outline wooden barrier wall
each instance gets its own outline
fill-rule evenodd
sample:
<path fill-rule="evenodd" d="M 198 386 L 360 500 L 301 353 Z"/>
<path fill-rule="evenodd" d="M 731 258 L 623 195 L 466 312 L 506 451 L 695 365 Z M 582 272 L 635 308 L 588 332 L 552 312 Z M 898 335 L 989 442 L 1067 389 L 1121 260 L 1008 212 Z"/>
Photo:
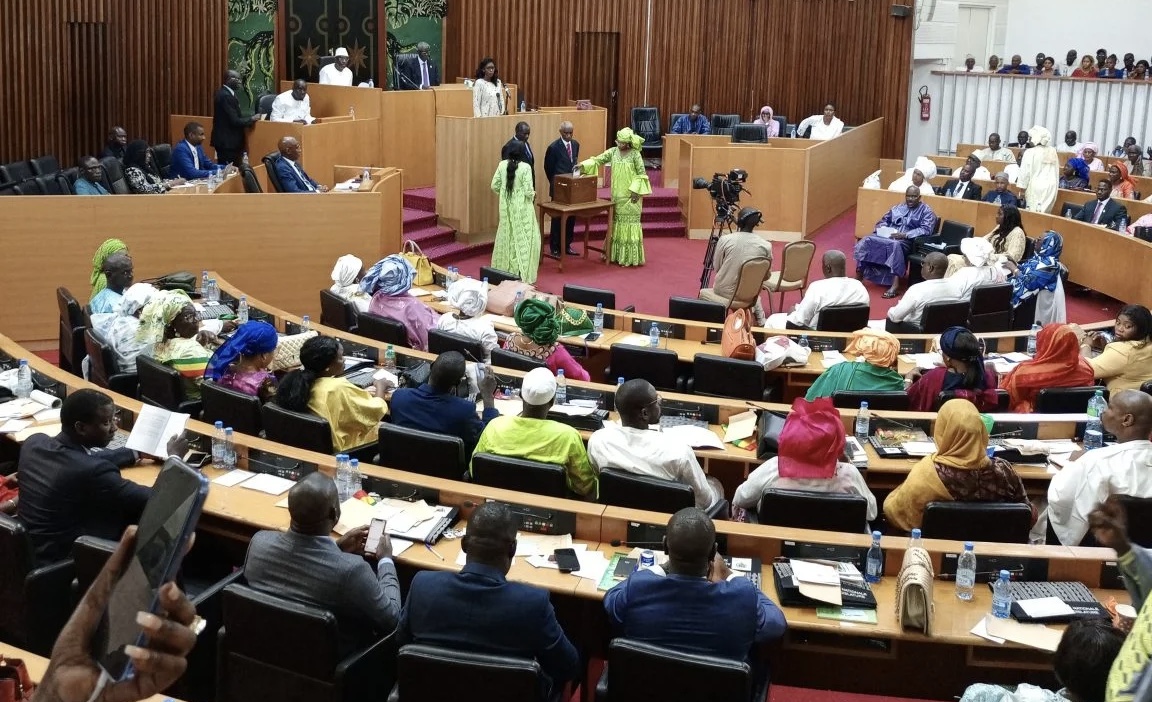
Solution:
<path fill-rule="evenodd" d="M 806 208 L 803 232 L 806 237 L 851 207 L 855 196 L 855 192 L 866 177 L 878 168 L 884 127 L 880 119 L 856 127 L 836 138 L 818 143 L 808 151 L 808 168 L 805 199 Z M 785 174 L 791 178 L 792 171 L 783 171 L 781 175 Z"/>

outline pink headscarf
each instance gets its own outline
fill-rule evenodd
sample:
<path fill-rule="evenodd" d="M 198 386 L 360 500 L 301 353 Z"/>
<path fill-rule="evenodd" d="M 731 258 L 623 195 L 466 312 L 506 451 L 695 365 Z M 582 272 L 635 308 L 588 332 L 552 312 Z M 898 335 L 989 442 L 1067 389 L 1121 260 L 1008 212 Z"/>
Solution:
<path fill-rule="evenodd" d="M 819 398 L 810 402 L 801 397 L 796 399 L 780 435 L 777 464 L 779 475 L 783 478 L 812 478 L 831 479 L 836 473 L 838 462 L 845 445 L 845 430 L 839 413 L 835 408 L 830 397 Z"/>

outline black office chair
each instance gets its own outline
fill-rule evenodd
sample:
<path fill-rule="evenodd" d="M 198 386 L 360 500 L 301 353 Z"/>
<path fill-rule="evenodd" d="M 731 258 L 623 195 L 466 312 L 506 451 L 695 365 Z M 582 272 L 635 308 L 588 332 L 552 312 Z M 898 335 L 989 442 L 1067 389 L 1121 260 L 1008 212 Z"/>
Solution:
<path fill-rule="evenodd" d="M 769 401 L 771 392 L 766 383 L 766 377 L 763 365 L 753 360 L 743 360 L 708 354 L 696 354 L 693 359 L 693 376 L 687 380 L 686 392 L 707 396 L 737 398 L 759 401 Z"/>
<path fill-rule="evenodd" d="M 712 135 L 731 135 L 741 118 L 739 114 L 713 114 L 710 121 Z"/>
<path fill-rule="evenodd" d="M 662 150 L 662 135 L 660 123 L 659 111 L 657 107 L 632 107 L 631 112 L 631 127 L 634 133 L 644 138 L 644 142 L 641 148 L 642 156 Z"/>
<path fill-rule="evenodd" d="M 284 189 L 276 170 L 276 163 L 282 157 L 278 151 L 274 151 L 261 158 L 266 168 L 266 173 L 273 190 L 278 193 L 283 193 Z"/>
<path fill-rule="evenodd" d="M 171 177 L 172 150 L 172 145 L 165 143 L 154 145 L 152 148 L 155 165 L 163 179 Z"/>
<path fill-rule="evenodd" d="M 519 281 L 522 279 L 516 274 L 489 266 L 482 266 L 479 272 L 480 280 L 487 278 L 490 285 L 494 286 L 506 280 L 513 281 Z"/>
<path fill-rule="evenodd" d="M 334 454 L 331 428 L 326 420 L 316 415 L 295 412 L 282 407 L 273 401 L 264 404 L 261 408 L 261 416 L 266 438 L 271 441 L 283 443 L 300 448 L 330 455 Z"/>
<path fill-rule="evenodd" d="M 610 362 L 605 371 L 605 377 L 613 382 L 620 377 L 627 379 L 643 378 L 659 389 L 674 391 L 682 391 L 684 384 L 683 379 L 677 376 L 677 352 L 665 349 L 656 349 L 620 344 L 613 344 L 610 349 Z"/>
<path fill-rule="evenodd" d="M 756 520 L 761 524 L 785 527 L 852 533 L 860 533 L 867 528 L 867 500 L 862 496 L 853 494 L 777 489 L 771 488 L 764 491 L 756 512 Z"/>
<path fill-rule="evenodd" d="M 220 420 L 227 427 L 232 427 L 236 432 L 252 436 L 259 436 L 262 430 L 261 402 L 258 397 L 227 388 L 206 379 L 201 386 L 201 396 L 202 400 L 201 421 L 210 424 Z"/>
<path fill-rule="evenodd" d="M 838 390 L 832 394 L 833 405 L 838 408 L 859 409 L 861 401 L 868 401 L 870 410 L 903 411 L 909 411 L 909 400 L 906 391 L 872 391 Z"/>
<path fill-rule="evenodd" d="M 19 183 L 31 179 L 36 175 L 27 161 L 17 161 L 0 165 L 0 181 L 10 183 Z"/>
<path fill-rule="evenodd" d="M 54 155 L 46 155 L 29 160 L 30 169 L 35 176 L 44 176 L 54 174 L 60 170 L 59 160 Z"/>
<path fill-rule="evenodd" d="M 356 315 L 356 334 L 397 347 L 409 347 L 407 330 L 404 324 L 396 320 L 366 312 Z"/>
<path fill-rule="evenodd" d="M 692 298 L 680 297 L 670 297 L 668 303 L 668 317 L 672 318 L 724 325 L 727 310 L 725 304 Z"/>
<path fill-rule="evenodd" d="M 673 514 L 681 509 L 695 506 L 694 491 L 690 486 L 676 481 L 650 476 L 631 473 L 614 468 L 603 467 L 599 475 L 599 495 L 597 501 L 601 504 Z M 717 504 L 712 506 L 708 511 L 713 518 L 726 518 L 728 513 L 728 501 L 722 500 Z"/>
<path fill-rule="evenodd" d="M 99 386 L 128 397 L 136 397 L 138 390 L 138 376 L 133 373 L 123 373 L 119 371 L 113 351 L 92 329 L 86 328 L 84 332 L 85 348 L 89 362 L 89 380 Z"/>
<path fill-rule="evenodd" d="M 32 546 L 25 528 L 16 518 L 0 514 L 0 563 L 4 564 L 0 572 L 0 639 L 10 644 L 28 649 L 41 656 L 49 656 L 57 635 L 73 611 L 69 587 L 73 577 L 73 562 L 69 559 L 45 566 L 35 567 Z"/>
<path fill-rule="evenodd" d="M 389 702 L 440 702 L 444 700 L 499 700 L 503 702 L 540 702 L 542 685 L 540 666 L 535 660 L 479 653 L 463 650 L 459 647 L 445 648 L 426 645 L 409 644 L 400 648 L 397 660 L 398 687 L 389 698 Z"/>
<path fill-rule="evenodd" d="M 526 372 L 536 368 L 547 367 L 546 363 L 532 357 L 512 351 L 499 348 L 494 348 L 491 353 L 491 365 L 495 367 L 520 370 Z"/>
<path fill-rule="evenodd" d="M 925 509 L 921 529 L 923 538 L 1028 544 L 1032 521 L 1032 510 L 1028 505 L 1018 503 L 974 502 L 929 502 Z"/>
<path fill-rule="evenodd" d="M 1152 547 L 1152 499 L 1135 497 L 1127 495 L 1120 495 L 1119 499 L 1124 506 L 1127 518 L 1127 525 L 1129 540 L 1146 548 Z"/>
<path fill-rule="evenodd" d="M 257 113 L 265 115 L 271 115 L 273 104 L 277 96 L 276 94 L 264 94 L 258 99 L 257 104 L 258 104 Z"/>
<path fill-rule="evenodd" d="M 681 652 L 623 638 L 615 638 L 610 643 L 607 666 L 596 688 L 596 702 L 635 702 L 639 700 L 659 700 L 663 702 L 696 702 L 703 699 L 712 702 L 743 702 L 764 700 L 767 696 L 768 680 L 756 681 L 749 663 L 729 659 Z"/>
<path fill-rule="evenodd" d="M 451 480 L 462 480 L 468 469 L 468 461 L 464 442 L 461 437 L 401 427 L 385 422 L 380 425 L 378 437 L 379 457 L 377 464 L 390 468 Z"/>
<path fill-rule="evenodd" d="M 938 334 L 953 326 L 963 326 L 968 322 L 969 302 L 961 300 L 952 302 L 937 302 L 926 305 L 923 310 L 921 324 L 922 334 Z"/>
<path fill-rule="evenodd" d="M 66 195 L 71 194 L 70 190 L 66 192 L 61 182 L 54 173 L 48 175 L 38 176 L 33 180 L 44 195 Z"/>
<path fill-rule="evenodd" d="M 472 457 L 471 470 L 472 481 L 478 484 L 541 495 L 562 498 L 571 496 L 566 486 L 565 467 L 558 465 L 485 453 L 477 453 Z"/>
<path fill-rule="evenodd" d="M 85 355 L 85 343 L 83 335 L 87 321 L 82 307 L 66 287 L 58 287 L 56 291 L 59 315 L 59 368 L 78 376 L 82 375 L 82 361 Z"/>
<path fill-rule="evenodd" d="M 750 123 L 739 123 L 732 129 L 732 143 L 767 143 L 768 139 L 766 125 Z"/>
<path fill-rule="evenodd" d="M 778 137 L 789 137 L 787 117 L 775 113 L 773 120 L 777 122 L 779 126 L 778 129 Z"/>
<path fill-rule="evenodd" d="M 938 235 L 919 237 L 914 241 L 915 251 L 908 259 L 908 284 L 912 285 L 923 280 L 920 269 L 926 256 L 930 253 L 937 252 L 948 254 L 960 254 L 959 242 L 974 235 L 974 226 L 950 220 L 942 220 L 939 224 L 939 231 Z"/>
<path fill-rule="evenodd" d="M 991 412 L 999 412 L 1006 413 L 1010 411 L 1010 396 L 1006 390 L 1002 389 L 996 389 L 995 392 L 997 400 L 996 407 L 985 410 Z M 949 390 L 939 392 L 934 402 L 931 411 L 938 412 L 940 408 L 944 403 L 957 397 L 956 391 Z"/>
<path fill-rule="evenodd" d="M 136 360 L 140 401 L 175 412 L 188 413 L 194 418 L 198 418 L 201 410 L 201 401 L 188 399 L 185 394 L 184 380 L 174 368 L 164 365 L 145 355 L 139 355 Z"/>
<path fill-rule="evenodd" d="M 1008 283 L 995 283 L 977 286 L 972 290 L 967 328 L 974 333 L 1006 331 L 1010 329 L 1012 318 L 1012 310 L 1011 303 L 1013 287 Z"/>
<path fill-rule="evenodd" d="M 256 699 L 281 700 L 308 700 L 312 702 L 351 702 L 357 700 L 380 700 L 386 697 L 395 680 L 395 634 L 391 633 L 369 645 L 345 654 L 336 617 L 331 611 L 274 596 L 240 584 L 230 584 L 223 592 L 223 625 L 218 634 L 219 656 L 216 691 L 217 702 L 246 702 Z"/>
<path fill-rule="evenodd" d="M 263 190 L 255 173 L 251 166 L 242 163 L 239 168 L 239 172 L 244 188 L 245 193 L 250 194 L 262 194 Z"/>
<path fill-rule="evenodd" d="M 79 175 L 79 169 L 76 167 L 72 167 L 60 171 L 60 175 L 65 179 L 68 185 L 67 192 L 71 193 L 74 185 Z"/>
<path fill-rule="evenodd" d="M 857 305 L 836 305 L 823 308 L 818 314 L 815 331 L 853 332 L 866 327 L 869 320 L 870 307 L 867 303 Z M 841 337 L 823 337 L 820 341 L 822 348 L 828 348 L 843 351 L 847 344 L 849 338 Z M 793 328 L 789 321 L 786 326 Z"/>
<path fill-rule="evenodd" d="M 1046 388 L 1039 391 L 1034 404 L 1033 413 L 1086 413 L 1089 402 L 1097 390 L 1103 390 L 1103 395 L 1106 400 L 1109 395 L 1107 389 L 1099 386 L 1085 386 L 1083 387 L 1059 388 Z"/>
<path fill-rule="evenodd" d="M 564 284 L 562 292 L 562 301 L 593 307 L 598 303 L 606 310 L 616 309 L 616 297 L 614 291 L 572 284 Z M 615 316 L 607 313 L 604 318 L 604 329 L 615 329 Z M 631 305 L 622 309 L 624 311 L 634 311 L 635 307 Z"/>
<path fill-rule="evenodd" d="M 357 328 L 357 322 L 358 312 L 356 306 L 351 302 L 327 289 L 320 290 L 321 325 L 330 327 L 347 332 L 355 332 Z"/>
<path fill-rule="evenodd" d="M 428 333 L 428 352 L 438 355 L 447 351 L 459 351 L 466 359 L 476 362 L 483 362 L 485 355 L 485 350 L 481 341 L 473 338 L 437 329 L 430 329 Z"/>
<path fill-rule="evenodd" d="M 1078 216 L 1082 209 L 1082 205 L 1078 205 L 1070 202 L 1064 202 L 1060 215 L 1065 218 L 1074 218 Z"/>
<path fill-rule="evenodd" d="M 114 194 L 128 194 L 131 192 L 124 176 L 121 163 L 116 157 L 105 157 L 99 161 L 104 169 L 105 179 L 105 186 L 109 193 Z"/>

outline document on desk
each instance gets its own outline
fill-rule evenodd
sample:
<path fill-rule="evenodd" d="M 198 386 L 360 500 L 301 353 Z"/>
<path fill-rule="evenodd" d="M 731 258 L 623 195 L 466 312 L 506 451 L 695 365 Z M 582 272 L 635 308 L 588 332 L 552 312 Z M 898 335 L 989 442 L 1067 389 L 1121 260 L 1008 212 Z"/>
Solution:
<path fill-rule="evenodd" d="M 758 416 L 755 410 L 749 410 L 744 412 L 734 415 L 729 418 L 723 442 L 730 443 L 753 436 L 756 430 Z"/>
<path fill-rule="evenodd" d="M 999 644 L 1005 643 L 1006 639 L 991 635 L 988 631 L 987 626 L 987 620 L 992 617 L 987 615 L 980 619 L 977 623 L 970 631 L 972 634 L 993 642 Z"/>
<path fill-rule="evenodd" d="M 616 343 L 637 346 L 648 346 L 650 342 L 648 334 L 630 334 L 612 342 Z"/>
<path fill-rule="evenodd" d="M 1020 600 L 1016 602 L 1031 619 L 1045 619 L 1059 617 L 1069 617 L 1075 614 L 1074 610 L 1059 597 L 1048 597 Z"/>
<path fill-rule="evenodd" d="M 990 616 L 985 618 L 987 631 L 990 635 L 1039 649 L 1055 652 L 1062 636 L 1062 632 L 1039 624 L 1024 624 L 1008 618 L 999 618 Z"/>
<path fill-rule="evenodd" d="M 578 417 L 591 415 L 596 410 L 595 406 L 589 407 L 581 405 L 569 404 L 554 404 L 549 410 L 549 412 L 554 412 L 568 416 Z"/>
<path fill-rule="evenodd" d="M 424 288 L 418 287 L 413 287 L 409 289 L 409 295 L 415 297 L 420 297 L 431 296 L 433 292 Z"/>
<path fill-rule="evenodd" d="M 570 534 L 554 535 L 539 535 L 520 532 L 517 536 L 517 549 L 515 555 L 524 557 L 541 556 L 547 557 L 552 555 L 556 549 L 565 548 L 575 548 Z M 584 548 L 584 544 L 577 547 Z"/>
<path fill-rule="evenodd" d="M 19 443 L 23 442 L 31 436 L 38 434 L 44 434 L 50 436 L 54 436 L 60 433 L 62 429 L 62 425 L 58 423 L 54 424 L 31 426 L 24 429 L 13 434 L 13 440 Z"/>
<path fill-rule="evenodd" d="M 921 457 L 930 455 L 936 451 L 936 447 L 934 441 L 911 441 L 901 443 L 901 449 L 909 456 Z"/>
<path fill-rule="evenodd" d="M 821 352 L 821 360 L 822 366 L 826 369 L 843 362 L 847 360 L 840 351 L 832 349 L 828 349 Z"/>
<path fill-rule="evenodd" d="M 224 487 L 230 487 L 235 486 L 247 480 L 256 474 L 245 470 L 237 469 L 225 472 L 211 481 L 214 484 L 220 485 Z"/>
<path fill-rule="evenodd" d="M 190 415 L 183 413 L 176 413 L 157 407 L 145 404 L 137 416 L 125 447 L 153 456 L 162 457 L 168 454 L 167 444 L 169 440 L 183 432 Z"/>
<path fill-rule="evenodd" d="M 914 364 L 918 368 L 927 370 L 943 365 L 943 359 L 941 353 L 913 353 L 909 354 L 902 354 L 899 358 L 903 361 Z"/>
<path fill-rule="evenodd" d="M 709 428 L 690 425 L 673 425 L 660 429 L 662 434 L 680 439 L 693 448 L 708 448 L 723 449 L 724 445 L 720 438 Z"/>
<path fill-rule="evenodd" d="M 285 493 L 295 485 L 294 481 L 269 474 L 257 474 L 252 477 L 240 483 L 240 487 L 257 491 L 276 496 Z"/>
<path fill-rule="evenodd" d="M 32 421 L 17 419 L 10 419 L 0 426 L 0 433 L 14 433 L 22 431 L 32 425 Z"/>

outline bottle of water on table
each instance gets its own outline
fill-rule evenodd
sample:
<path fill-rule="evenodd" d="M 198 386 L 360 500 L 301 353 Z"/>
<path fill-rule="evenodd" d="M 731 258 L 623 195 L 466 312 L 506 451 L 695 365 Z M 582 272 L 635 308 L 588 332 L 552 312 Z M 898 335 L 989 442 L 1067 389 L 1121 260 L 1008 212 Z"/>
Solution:
<path fill-rule="evenodd" d="M 355 496 L 356 493 L 362 490 L 362 475 L 359 468 L 359 460 L 351 457 L 348 461 L 348 477 L 351 496 Z"/>
<path fill-rule="evenodd" d="M 604 318 L 603 303 L 597 303 L 593 318 L 593 332 L 597 334 L 602 334 L 604 327 Z"/>
<path fill-rule="evenodd" d="M 302 318 L 302 321 L 300 325 L 300 329 L 301 333 L 310 331 L 310 316 L 305 314 Z"/>
<path fill-rule="evenodd" d="M 867 401 L 862 401 L 855 422 L 855 427 L 854 434 L 855 438 L 863 444 L 868 438 L 870 430 L 870 415 L 869 406 Z"/>
<path fill-rule="evenodd" d="M 1036 354 L 1037 344 L 1037 335 L 1041 328 L 1040 323 L 1034 323 L 1032 326 L 1027 339 L 1027 348 L 1026 350 L 1028 355 L 1033 356 Z"/>
<path fill-rule="evenodd" d="M 386 346 L 383 365 L 386 370 L 392 371 L 396 371 L 396 355 L 393 346 L 390 344 Z"/>
<path fill-rule="evenodd" d="M 29 398 L 33 388 L 30 368 L 27 359 L 20 359 L 17 374 L 17 378 L 15 392 L 16 397 L 22 399 Z"/>
<path fill-rule="evenodd" d="M 1085 430 L 1083 443 L 1085 451 L 1103 447 L 1103 435 L 1104 431 L 1101 418 L 1103 412 L 1109 405 L 1103 397 L 1103 389 L 1097 389 L 1088 404 L 1087 413 L 1090 417 Z"/>
<path fill-rule="evenodd" d="M 1000 570 L 998 579 L 993 586 L 993 598 L 992 613 L 994 617 L 1007 619 L 1011 616 L 1011 611 L 1012 597 L 1010 587 L 1010 573 L 1006 570 Z"/>
<path fill-rule="evenodd" d="M 225 433 L 222 420 L 214 423 L 215 430 L 211 443 L 212 461 L 213 465 L 218 468 L 223 468 L 225 463 Z"/>
<path fill-rule="evenodd" d="M 202 270 L 200 289 L 201 298 L 206 302 L 208 298 L 210 275 L 208 270 Z"/>
<path fill-rule="evenodd" d="M 349 466 L 350 460 L 347 454 L 336 454 L 336 483 L 339 501 L 343 502 L 353 495 L 352 493 L 349 476 Z"/>
<path fill-rule="evenodd" d="M 237 310 L 237 324 L 243 324 L 249 322 L 249 305 L 246 296 L 241 296 L 238 303 Z"/>
<path fill-rule="evenodd" d="M 967 541 L 964 545 L 964 550 L 958 557 L 956 576 L 956 595 L 959 600 L 972 601 L 976 575 L 976 558 L 974 552 L 974 544 Z"/>
<path fill-rule="evenodd" d="M 883 555 L 880 544 L 881 540 L 881 531 L 872 531 L 872 543 L 867 553 L 866 558 L 865 580 L 870 583 L 879 583 L 883 575 Z"/>
<path fill-rule="evenodd" d="M 556 370 L 556 382 L 557 386 L 555 394 L 555 404 L 560 405 L 567 404 L 566 381 L 564 370 L 561 368 Z"/>
<path fill-rule="evenodd" d="M 908 548 L 924 548 L 922 538 L 922 534 L 920 528 L 914 528 L 911 532 Z"/>
<path fill-rule="evenodd" d="M 233 427 L 225 427 L 224 431 L 223 462 L 223 468 L 226 470 L 234 470 L 237 466 L 237 456 L 233 436 Z"/>
<path fill-rule="evenodd" d="M 660 331 L 657 323 L 653 322 L 650 327 L 649 334 L 649 347 L 654 348 L 658 348 L 660 344 Z"/>

